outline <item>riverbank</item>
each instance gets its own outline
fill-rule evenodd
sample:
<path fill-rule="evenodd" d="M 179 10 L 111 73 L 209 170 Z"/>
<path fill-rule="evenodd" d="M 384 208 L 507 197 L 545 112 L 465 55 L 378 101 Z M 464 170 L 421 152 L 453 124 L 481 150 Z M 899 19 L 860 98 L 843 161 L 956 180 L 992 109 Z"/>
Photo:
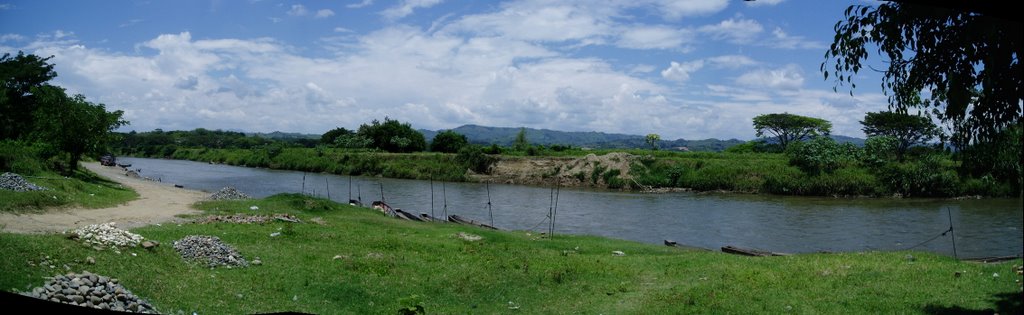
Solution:
<path fill-rule="evenodd" d="M 220 223 L 144 226 L 131 231 L 164 244 L 151 251 L 137 248 L 97 251 L 56 234 L 32 235 L 0 233 L 0 251 L 11 254 L 0 257 L 0 288 L 25 290 L 42 284 L 42 277 L 84 270 L 120 279 L 120 283 L 154 305 L 160 312 L 243 313 L 293 311 L 311 313 L 395 313 L 398 309 L 419 306 L 429 313 L 784 313 L 866 313 L 1019 312 L 1021 292 L 1013 266 L 1021 260 L 999 264 L 970 263 L 923 252 L 877 252 L 799 255 L 780 257 L 745 257 L 713 252 L 684 251 L 673 248 L 597 237 L 564 235 L 551 239 L 533 233 L 493 231 L 459 225 L 418 223 L 389 218 L 372 210 L 294 194 L 254 200 L 202 202 L 197 205 L 205 214 L 292 214 L 303 223 L 275 222 L 263 224 Z M 250 261 L 259 256 L 261 265 L 229 269 L 182 262 L 170 244 L 188 235 L 216 235 Z M 26 264 L 47 256 L 57 269 Z"/>
<path fill-rule="evenodd" d="M 177 220 L 179 215 L 194 213 L 198 212 L 190 206 L 208 195 L 202 192 L 178 188 L 171 185 L 127 176 L 121 168 L 101 166 L 98 162 L 81 163 L 81 166 L 98 175 L 127 187 L 137 193 L 138 198 L 119 205 L 100 208 L 91 208 L 78 206 L 67 208 L 52 208 L 42 212 L 10 213 L 6 212 L 0 213 L 0 229 L 5 232 L 18 233 L 42 233 L 59 232 L 97 223 L 117 222 L 120 227 L 135 227 Z"/>
<path fill-rule="evenodd" d="M 858 163 L 849 163 L 830 171 L 810 174 L 791 164 L 788 157 L 781 153 L 680 152 L 631 150 L 623 152 L 605 150 L 595 151 L 565 151 L 553 156 L 486 155 L 482 158 L 489 163 L 485 171 L 474 172 L 464 157 L 454 154 L 432 153 L 390 153 L 330 148 L 284 148 L 272 155 L 267 150 L 188 148 L 177 148 L 169 157 L 176 159 L 244 166 L 346 175 L 378 176 L 390 178 L 468 182 L 578 187 L 652 192 L 667 188 L 687 189 L 699 192 L 720 191 L 759 194 L 843 197 L 950 197 L 973 196 L 1011 197 L 1019 195 L 1007 185 L 985 178 L 959 177 L 956 171 L 957 163 L 946 157 L 934 157 L 921 161 L 905 161 L 874 168 Z"/>

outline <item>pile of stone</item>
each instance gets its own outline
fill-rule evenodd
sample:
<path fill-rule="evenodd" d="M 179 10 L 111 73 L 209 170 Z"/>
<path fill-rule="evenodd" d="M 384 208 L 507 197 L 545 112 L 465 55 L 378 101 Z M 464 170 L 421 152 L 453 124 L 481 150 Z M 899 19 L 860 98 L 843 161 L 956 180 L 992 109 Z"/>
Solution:
<path fill-rule="evenodd" d="M 107 222 L 109 223 L 95 224 L 87 226 L 74 230 L 69 234 L 69 238 L 79 240 L 95 247 L 136 247 L 144 238 L 140 235 L 114 227 L 115 222 Z"/>
<path fill-rule="evenodd" d="M 248 266 L 248 262 L 232 247 L 224 243 L 217 236 L 210 236 L 190 235 L 174 242 L 174 248 L 185 260 L 198 261 L 207 264 L 208 267 L 227 266 L 228 268 L 235 267 L 243 267 Z"/>
<path fill-rule="evenodd" d="M 46 190 L 46 188 L 38 186 L 28 182 L 21 176 L 15 173 L 5 172 L 0 176 L 0 189 L 11 190 L 17 192 L 22 192 L 42 190 Z"/>
<path fill-rule="evenodd" d="M 87 271 L 80 274 L 70 273 L 53 277 L 41 287 L 37 287 L 27 292 L 22 293 L 23 295 L 46 300 L 74 305 L 121 312 L 152 313 L 158 313 L 150 304 L 135 295 L 118 283 L 118 279 L 94 274 Z"/>
<path fill-rule="evenodd" d="M 140 174 L 137 172 L 133 170 L 128 170 L 130 171 L 126 171 L 125 176 L 132 178 L 140 179 L 142 178 Z"/>
<path fill-rule="evenodd" d="M 208 223 L 223 223 L 262 224 L 276 220 L 295 223 L 301 222 L 298 218 L 292 215 L 288 214 L 258 215 L 236 214 L 231 215 L 212 215 L 192 221 L 195 223 L 199 223 L 203 224 Z"/>
<path fill-rule="evenodd" d="M 250 196 L 242 192 L 231 186 L 228 186 L 223 188 L 209 197 L 212 200 L 235 200 L 250 199 Z"/>

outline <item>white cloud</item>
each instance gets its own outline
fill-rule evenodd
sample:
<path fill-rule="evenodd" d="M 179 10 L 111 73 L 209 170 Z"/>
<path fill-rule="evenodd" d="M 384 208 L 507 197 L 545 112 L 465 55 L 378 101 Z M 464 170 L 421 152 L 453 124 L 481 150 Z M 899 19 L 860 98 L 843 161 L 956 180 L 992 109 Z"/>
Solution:
<path fill-rule="evenodd" d="M 748 6 L 756 7 L 761 6 L 772 6 L 777 5 L 785 1 L 786 0 L 755 0 L 751 1 L 745 1 L 744 3 Z"/>
<path fill-rule="evenodd" d="M 704 67 L 704 61 L 702 60 L 679 63 L 674 61 L 670 63 L 670 66 L 661 72 L 662 77 L 670 80 L 682 82 L 689 80 L 690 74 Z"/>
<path fill-rule="evenodd" d="M 0 3 L 0 10 L 9 10 L 14 8 L 15 7 L 13 4 L 7 3 Z"/>
<path fill-rule="evenodd" d="M 783 67 L 771 70 L 761 69 L 745 73 L 736 79 L 736 83 L 744 86 L 756 88 L 776 90 L 794 90 L 798 89 L 803 85 L 804 79 L 801 69 L 796 64 L 790 64 Z"/>
<path fill-rule="evenodd" d="M 346 5 L 346 7 L 352 9 L 356 9 L 366 7 L 372 5 L 374 2 L 374 0 L 364 0 L 358 3 L 353 3 Z"/>
<path fill-rule="evenodd" d="M 766 43 L 771 47 L 787 49 L 823 49 L 828 47 L 827 45 L 821 42 L 808 40 L 801 36 L 795 36 L 789 35 L 780 28 L 776 27 L 772 32 L 773 38 Z"/>
<path fill-rule="evenodd" d="M 285 13 L 288 15 L 293 16 L 304 16 L 308 14 L 309 13 L 308 9 L 304 6 L 300 4 L 296 4 L 291 6 L 289 10 Z"/>
<path fill-rule="evenodd" d="M 0 35 L 0 43 L 6 42 L 9 41 L 20 41 L 25 39 L 24 36 L 18 34 L 14 34 L 8 33 L 10 34 L 4 34 Z"/>
<path fill-rule="evenodd" d="M 728 0 L 661 0 L 660 3 L 662 13 L 668 18 L 673 19 L 677 19 L 684 16 L 703 15 L 715 13 L 722 11 L 728 6 Z"/>
<path fill-rule="evenodd" d="M 335 27 L 333 30 L 334 32 L 339 33 L 350 33 L 355 32 L 352 30 L 347 28 L 341 27 Z"/>
<path fill-rule="evenodd" d="M 316 13 L 314 17 L 317 18 L 326 18 L 335 15 L 335 12 L 329 9 L 321 9 L 316 12 Z"/>
<path fill-rule="evenodd" d="M 401 4 L 384 10 L 381 13 L 384 17 L 393 20 L 402 18 L 411 14 L 418 8 L 428 8 L 441 3 L 444 0 L 403 0 Z"/>
<path fill-rule="evenodd" d="M 597 7 L 587 7 L 579 5 L 546 5 L 529 2 L 517 2 L 506 5 L 498 12 L 465 16 L 457 21 L 443 28 L 442 31 L 460 34 L 472 34 L 478 36 L 501 36 L 521 40 L 551 42 L 577 41 L 590 43 L 599 42 L 604 38 L 611 35 L 616 29 L 607 12 L 601 13 L 592 11 L 602 9 Z"/>
<path fill-rule="evenodd" d="M 691 41 L 693 36 L 690 31 L 664 26 L 637 26 L 628 28 L 622 32 L 616 44 L 618 47 L 637 49 L 663 49 L 678 48 L 685 43 Z"/>
<path fill-rule="evenodd" d="M 705 59 L 707 62 L 717 67 L 724 68 L 738 68 L 750 66 L 758 64 L 757 62 L 750 58 L 746 56 L 740 55 L 722 55 L 720 56 L 713 57 Z"/>
<path fill-rule="evenodd" d="M 699 31 L 708 35 L 712 38 L 718 40 L 725 40 L 734 43 L 740 44 L 752 42 L 756 38 L 757 38 L 764 29 L 762 25 L 756 21 L 749 19 L 744 19 L 730 18 L 732 19 L 724 20 L 717 24 L 701 26 Z"/>

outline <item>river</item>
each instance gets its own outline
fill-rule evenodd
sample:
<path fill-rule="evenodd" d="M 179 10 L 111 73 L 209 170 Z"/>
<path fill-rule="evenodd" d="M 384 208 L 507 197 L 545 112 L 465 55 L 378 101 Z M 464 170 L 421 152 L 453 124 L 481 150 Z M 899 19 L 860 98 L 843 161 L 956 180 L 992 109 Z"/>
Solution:
<path fill-rule="evenodd" d="M 561 188 L 557 197 L 556 233 L 587 234 L 659 244 L 666 238 L 691 246 L 715 249 L 728 245 L 794 253 L 906 249 L 935 238 L 914 248 L 953 256 L 953 240 L 950 234 L 939 236 L 953 224 L 957 254 L 960 258 L 1019 255 L 1024 247 L 1022 199 L 1011 198 L 954 200 L 950 199 L 826 198 L 764 195 L 679 193 L 653 194 Z M 134 158 L 120 158 L 119 163 L 129 163 L 142 170 L 141 175 L 190 188 L 213 192 L 230 185 L 257 198 L 285 192 L 313 194 L 346 203 L 351 188 L 352 199 L 361 197 L 365 204 L 380 199 L 382 189 L 386 202 L 413 213 L 456 214 L 484 222 L 490 221 L 487 204 L 489 191 L 494 225 L 504 229 L 546 231 L 549 223 L 545 221 L 552 206 L 552 189 L 543 187 L 468 183 L 433 183 L 433 209 L 431 205 L 431 185 L 430 181 L 345 176 L 217 165 L 189 161 Z"/>

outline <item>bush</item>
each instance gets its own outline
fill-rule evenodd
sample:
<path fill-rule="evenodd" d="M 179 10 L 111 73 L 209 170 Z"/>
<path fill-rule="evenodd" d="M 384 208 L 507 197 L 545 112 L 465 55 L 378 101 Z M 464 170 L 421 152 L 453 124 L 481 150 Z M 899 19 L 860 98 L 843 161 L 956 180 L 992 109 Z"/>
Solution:
<path fill-rule="evenodd" d="M 466 136 L 455 132 L 451 130 L 447 130 L 437 134 L 430 143 L 430 150 L 434 152 L 455 153 L 468 144 Z"/>
<path fill-rule="evenodd" d="M 840 145 L 830 138 L 826 137 L 818 137 L 806 142 L 792 142 L 786 150 L 786 154 L 790 161 L 790 164 L 798 167 L 805 172 L 812 175 L 816 175 L 822 172 L 826 172 L 831 173 L 842 166 L 850 164 L 858 160 L 861 150 L 849 143 Z"/>
<path fill-rule="evenodd" d="M 492 157 L 485 154 L 479 146 L 464 146 L 457 154 L 456 160 L 464 165 L 469 169 L 477 173 L 484 174 L 489 173 L 491 165 L 497 160 Z"/>

